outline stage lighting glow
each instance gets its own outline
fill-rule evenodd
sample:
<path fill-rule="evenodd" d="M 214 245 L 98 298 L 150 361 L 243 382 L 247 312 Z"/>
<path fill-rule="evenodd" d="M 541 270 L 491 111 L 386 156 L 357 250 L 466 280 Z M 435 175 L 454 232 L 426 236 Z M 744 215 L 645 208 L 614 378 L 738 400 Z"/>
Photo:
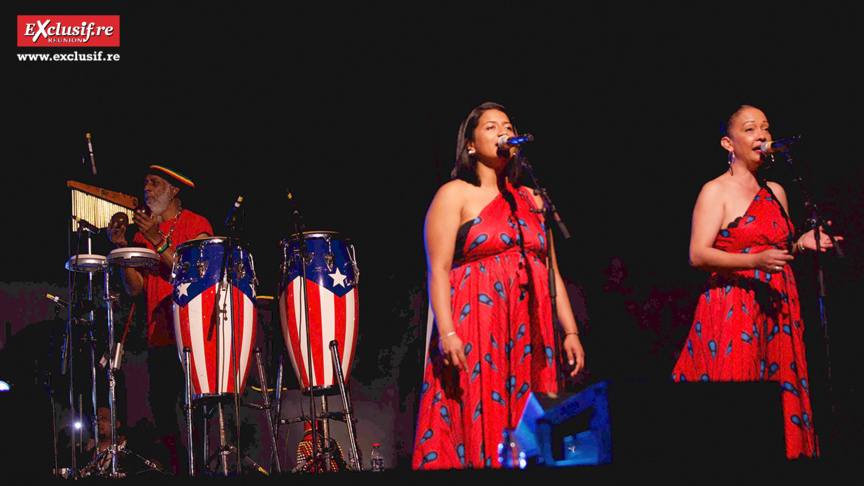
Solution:
<path fill-rule="evenodd" d="M 10 391 L 10 385 L 6 382 L 2 380 L 0 380 L 0 392 L 5 392 Z"/>

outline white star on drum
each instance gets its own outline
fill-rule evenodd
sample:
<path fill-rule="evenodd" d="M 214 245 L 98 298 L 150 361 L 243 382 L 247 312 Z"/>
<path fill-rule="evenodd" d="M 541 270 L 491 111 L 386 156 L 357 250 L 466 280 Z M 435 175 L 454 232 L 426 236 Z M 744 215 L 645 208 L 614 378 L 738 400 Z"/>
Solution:
<path fill-rule="evenodd" d="M 344 282 L 347 276 L 341 274 L 339 268 L 336 268 L 334 273 L 329 275 L 333 279 L 333 283 L 334 287 L 337 285 L 341 286 L 344 288 L 346 287 Z"/>
<path fill-rule="evenodd" d="M 178 284 L 177 289 L 177 297 L 178 301 L 181 297 L 188 297 L 188 293 L 187 290 L 191 283 L 187 283 L 186 282 Z"/>

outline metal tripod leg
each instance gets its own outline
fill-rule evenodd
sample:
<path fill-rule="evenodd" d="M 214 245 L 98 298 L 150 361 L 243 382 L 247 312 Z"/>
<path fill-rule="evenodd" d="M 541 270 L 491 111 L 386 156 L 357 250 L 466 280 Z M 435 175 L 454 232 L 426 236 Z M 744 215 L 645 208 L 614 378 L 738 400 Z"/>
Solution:
<path fill-rule="evenodd" d="M 277 473 L 281 473 L 281 467 L 279 459 L 276 431 L 273 418 L 271 414 L 271 403 L 269 397 L 268 383 L 266 377 L 261 357 L 261 353 L 260 349 L 256 348 L 255 353 L 264 404 L 264 410 L 267 421 L 272 450 L 276 458 L 275 463 Z M 279 395 L 277 389 L 277 401 Z"/>
<path fill-rule="evenodd" d="M 191 378 L 191 347 L 184 347 L 183 352 L 183 362 L 186 379 L 185 402 L 185 408 L 188 448 L 188 455 L 189 473 L 190 477 L 195 477 L 195 468 L 193 440 L 193 426 L 192 422 L 193 410 L 192 387 Z"/>
<path fill-rule="evenodd" d="M 354 427 L 354 418 L 351 403 L 350 396 L 345 386 L 343 372 L 338 357 L 338 340 L 332 340 L 329 344 L 332 358 L 335 375 L 336 375 L 342 401 L 346 424 L 347 424 L 351 449 L 353 456 L 356 470 L 360 471 L 364 470 L 358 453 L 357 442 Z"/>

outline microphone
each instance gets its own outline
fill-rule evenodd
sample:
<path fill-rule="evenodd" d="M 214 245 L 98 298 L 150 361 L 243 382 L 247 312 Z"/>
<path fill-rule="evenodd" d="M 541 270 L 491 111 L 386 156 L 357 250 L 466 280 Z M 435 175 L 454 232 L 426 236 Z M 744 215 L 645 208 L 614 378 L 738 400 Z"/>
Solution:
<path fill-rule="evenodd" d="M 762 153 L 766 155 L 779 151 L 785 151 L 790 146 L 800 140 L 801 135 L 800 135 L 787 139 L 782 139 L 771 141 L 767 141 L 762 144 L 760 149 Z"/>
<path fill-rule="evenodd" d="M 92 175 L 96 175 L 97 174 L 91 140 L 91 134 L 86 132 L 86 136 L 88 145 L 91 164 L 91 167 Z"/>
<path fill-rule="evenodd" d="M 55 296 L 51 294 L 46 294 L 47 298 L 64 307 L 68 307 L 69 303 L 63 300 L 57 296 Z"/>
<path fill-rule="evenodd" d="M 72 219 L 79 223 L 79 229 L 82 228 L 94 234 L 99 233 L 99 228 L 93 225 L 87 221 L 76 216 L 72 216 Z"/>
<path fill-rule="evenodd" d="M 498 147 L 502 149 L 508 149 L 512 147 L 520 147 L 523 145 L 533 141 L 534 139 L 533 135 L 529 134 L 525 134 L 525 135 L 513 137 L 509 137 L 505 135 L 500 136 L 498 140 Z"/>
<path fill-rule="evenodd" d="M 236 223 L 237 217 L 237 211 L 240 207 L 244 196 L 240 195 L 237 200 L 229 212 L 229 213 L 224 224 L 227 227 L 232 226 Z"/>

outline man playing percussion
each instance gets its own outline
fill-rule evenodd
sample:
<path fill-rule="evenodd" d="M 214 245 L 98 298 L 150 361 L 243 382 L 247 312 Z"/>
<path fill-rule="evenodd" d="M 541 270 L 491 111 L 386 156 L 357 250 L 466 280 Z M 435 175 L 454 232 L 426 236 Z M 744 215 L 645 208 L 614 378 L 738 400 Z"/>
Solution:
<path fill-rule="evenodd" d="M 109 238 L 118 248 L 135 247 L 146 248 L 155 252 L 153 265 L 123 267 L 122 278 L 127 293 L 134 296 L 145 292 L 147 305 L 148 369 L 150 380 L 148 399 L 156 426 L 162 440 L 171 453 L 171 468 L 175 474 L 180 472 L 179 460 L 184 454 L 177 454 L 180 427 L 178 417 L 185 390 L 184 373 L 178 356 L 174 334 L 174 323 L 172 299 L 173 288 L 171 276 L 177 246 L 189 240 L 213 235 L 212 227 L 207 219 L 184 208 L 178 196 L 182 189 L 194 188 L 192 181 L 178 172 L 160 165 L 153 165 L 148 168 L 144 180 L 144 203 L 135 210 L 132 223 L 137 224 L 138 232 L 134 235 L 131 245 L 127 242 L 126 233 L 128 221 L 112 221 L 108 229 Z"/>

